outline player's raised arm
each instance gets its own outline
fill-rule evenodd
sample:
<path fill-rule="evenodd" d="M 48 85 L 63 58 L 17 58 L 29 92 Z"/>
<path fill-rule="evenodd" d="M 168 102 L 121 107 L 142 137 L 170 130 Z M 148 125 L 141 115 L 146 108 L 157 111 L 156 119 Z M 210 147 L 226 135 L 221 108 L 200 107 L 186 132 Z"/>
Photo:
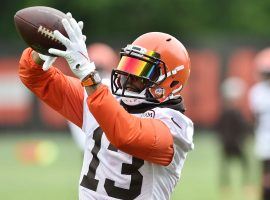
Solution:
<path fill-rule="evenodd" d="M 57 58 L 48 52 L 49 47 L 56 47 L 62 49 L 66 48 L 62 43 L 55 39 L 53 32 L 56 29 L 64 33 L 65 31 L 63 25 L 59 21 L 64 18 L 68 19 L 72 18 L 71 13 L 64 14 L 64 13 L 53 8 L 41 6 L 36 7 L 29 7 L 18 11 L 14 17 L 15 24 L 18 31 L 22 38 L 31 48 L 29 48 L 24 51 L 20 61 L 20 65 L 19 74 L 21 79 L 24 84 L 42 100 L 55 110 L 72 122 L 81 127 L 82 125 L 83 105 L 84 91 L 80 83 L 80 81 L 74 78 L 63 75 L 60 70 L 51 66 Z M 82 30 L 83 26 L 83 22 L 78 22 L 79 29 Z M 85 42 L 86 38 L 83 34 L 82 38 Z M 46 24 L 46 28 L 42 27 Z"/>
<path fill-rule="evenodd" d="M 38 53 L 34 51 L 30 48 L 27 48 L 23 53 L 19 63 L 19 75 L 22 82 L 34 93 L 42 100 L 55 110 L 68 119 L 80 127 L 82 126 L 83 105 L 84 91 L 78 79 L 71 77 L 65 76 L 61 71 L 54 67 L 51 67 L 48 71 L 43 71 L 42 66 L 43 61 L 39 58 Z"/>

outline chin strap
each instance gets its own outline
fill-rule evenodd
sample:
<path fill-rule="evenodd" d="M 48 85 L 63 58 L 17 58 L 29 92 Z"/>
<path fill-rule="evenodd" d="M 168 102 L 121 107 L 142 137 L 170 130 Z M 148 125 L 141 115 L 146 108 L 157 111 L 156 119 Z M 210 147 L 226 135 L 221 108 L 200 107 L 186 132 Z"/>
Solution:
<path fill-rule="evenodd" d="M 121 97 L 121 101 L 122 100 L 124 104 L 131 106 L 134 106 L 139 105 L 144 103 L 145 104 L 155 104 L 154 102 L 146 100 L 147 99 L 136 98 L 137 95 L 137 97 L 141 97 L 145 98 L 147 95 L 147 89 L 145 89 L 140 93 L 139 94 L 134 92 L 128 91 L 125 92 L 125 94 L 131 96 L 135 96 L 133 97 Z"/>
<path fill-rule="evenodd" d="M 133 105 L 138 105 L 144 103 L 145 103 L 146 100 L 144 99 L 136 98 L 136 96 L 141 97 L 145 97 L 146 90 L 144 90 L 140 93 L 138 93 L 130 91 L 125 91 L 125 95 L 132 96 L 134 96 L 134 98 L 128 97 L 121 97 L 121 99 L 126 105 L 135 106 Z"/>
<path fill-rule="evenodd" d="M 140 104 L 145 103 L 145 100 L 143 99 L 130 98 L 126 97 L 122 97 L 121 100 L 122 100 L 124 104 L 131 106 L 139 105 Z"/>

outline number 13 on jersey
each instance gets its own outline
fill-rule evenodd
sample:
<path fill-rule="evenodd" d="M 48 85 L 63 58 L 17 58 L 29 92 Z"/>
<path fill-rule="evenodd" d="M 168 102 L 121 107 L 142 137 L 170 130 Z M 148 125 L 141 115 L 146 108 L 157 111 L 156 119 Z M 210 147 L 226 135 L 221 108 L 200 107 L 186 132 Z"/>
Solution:
<path fill-rule="evenodd" d="M 115 181 L 110 179 L 110 177 L 105 177 L 105 182 L 103 186 L 108 195 L 109 196 L 114 198 L 121 199 L 129 200 L 134 199 L 140 195 L 143 181 L 143 177 L 139 170 L 145 162 L 139 158 L 132 157 L 132 163 L 130 164 L 126 163 L 122 163 L 121 174 L 126 175 L 131 175 L 131 180 L 129 189 L 127 189 L 115 186 Z M 99 180 L 95 179 L 97 169 L 100 163 L 98 156 L 98 154 L 101 148 L 101 140 L 103 133 L 102 129 L 99 127 L 93 132 L 93 140 L 95 141 L 94 146 L 91 151 L 93 157 L 90 163 L 87 175 L 84 175 L 80 185 L 93 191 L 97 191 L 98 183 L 99 185 Z M 118 152 L 118 150 L 110 144 L 106 150 Z"/>

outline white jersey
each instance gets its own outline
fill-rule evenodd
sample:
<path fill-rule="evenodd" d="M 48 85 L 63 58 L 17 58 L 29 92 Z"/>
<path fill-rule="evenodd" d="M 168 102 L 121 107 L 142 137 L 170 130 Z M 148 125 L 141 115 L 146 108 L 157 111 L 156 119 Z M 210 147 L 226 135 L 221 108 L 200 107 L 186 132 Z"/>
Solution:
<path fill-rule="evenodd" d="M 193 124 L 191 120 L 179 112 L 168 108 L 155 108 L 135 116 L 159 119 L 165 123 L 169 128 L 174 139 L 174 156 L 172 162 L 167 166 L 163 166 L 139 159 L 119 150 L 112 146 L 89 110 L 85 98 L 84 103 L 83 130 L 86 134 L 86 145 L 83 165 L 80 178 L 79 195 L 79 200 L 93 200 L 91 199 L 108 200 L 125 199 L 129 200 L 133 199 L 140 200 L 164 200 L 169 198 L 180 177 L 182 168 L 188 151 L 193 149 Z"/>
<path fill-rule="evenodd" d="M 69 121 L 68 122 L 68 126 L 70 130 L 72 137 L 74 140 L 76 144 L 81 151 L 84 151 L 85 147 L 85 136 L 86 138 L 85 134 L 80 127 L 79 127 L 73 123 Z M 110 88 L 110 79 L 108 78 L 103 78 L 102 81 L 102 83 L 106 85 Z M 86 93 L 85 94 L 86 96 Z"/>
<path fill-rule="evenodd" d="M 261 159 L 270 159 L 270 99 L 270 83 L 265 81 L 264 82 L 260 82 L 256 84 L 252 87 L 250 91 L 249 98 L 250 108 L 257 118 L 257 126 L 255 132 L 255 149 L 257 156 Z"/>

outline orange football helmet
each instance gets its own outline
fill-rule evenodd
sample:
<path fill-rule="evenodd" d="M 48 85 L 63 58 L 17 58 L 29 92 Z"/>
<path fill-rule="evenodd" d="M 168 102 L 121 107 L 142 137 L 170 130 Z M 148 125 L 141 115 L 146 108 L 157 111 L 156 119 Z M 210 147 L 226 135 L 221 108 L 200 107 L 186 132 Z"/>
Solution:
<path fill-rule="evenodd" d="M 187 81 L 190 74 L 190 59 L 186 49 L 181 42 L 174 37 L 168 34 L 160 32 L 150 32 L 140 36 L 130 45 L 122 49 L 120 53 L 121 59 L 118 65 L 117 69 L 113 70 L 111 80 L 113 94 L 120 96 L 129 98 L 142 99 L 153 102 L 160 103 L 172 99 L 180 98 L 180 93 Z M 144 88 L 140 91 L 129 90 L 128 86 L 135 80 L 139 80 L 144 84 Z"/>

